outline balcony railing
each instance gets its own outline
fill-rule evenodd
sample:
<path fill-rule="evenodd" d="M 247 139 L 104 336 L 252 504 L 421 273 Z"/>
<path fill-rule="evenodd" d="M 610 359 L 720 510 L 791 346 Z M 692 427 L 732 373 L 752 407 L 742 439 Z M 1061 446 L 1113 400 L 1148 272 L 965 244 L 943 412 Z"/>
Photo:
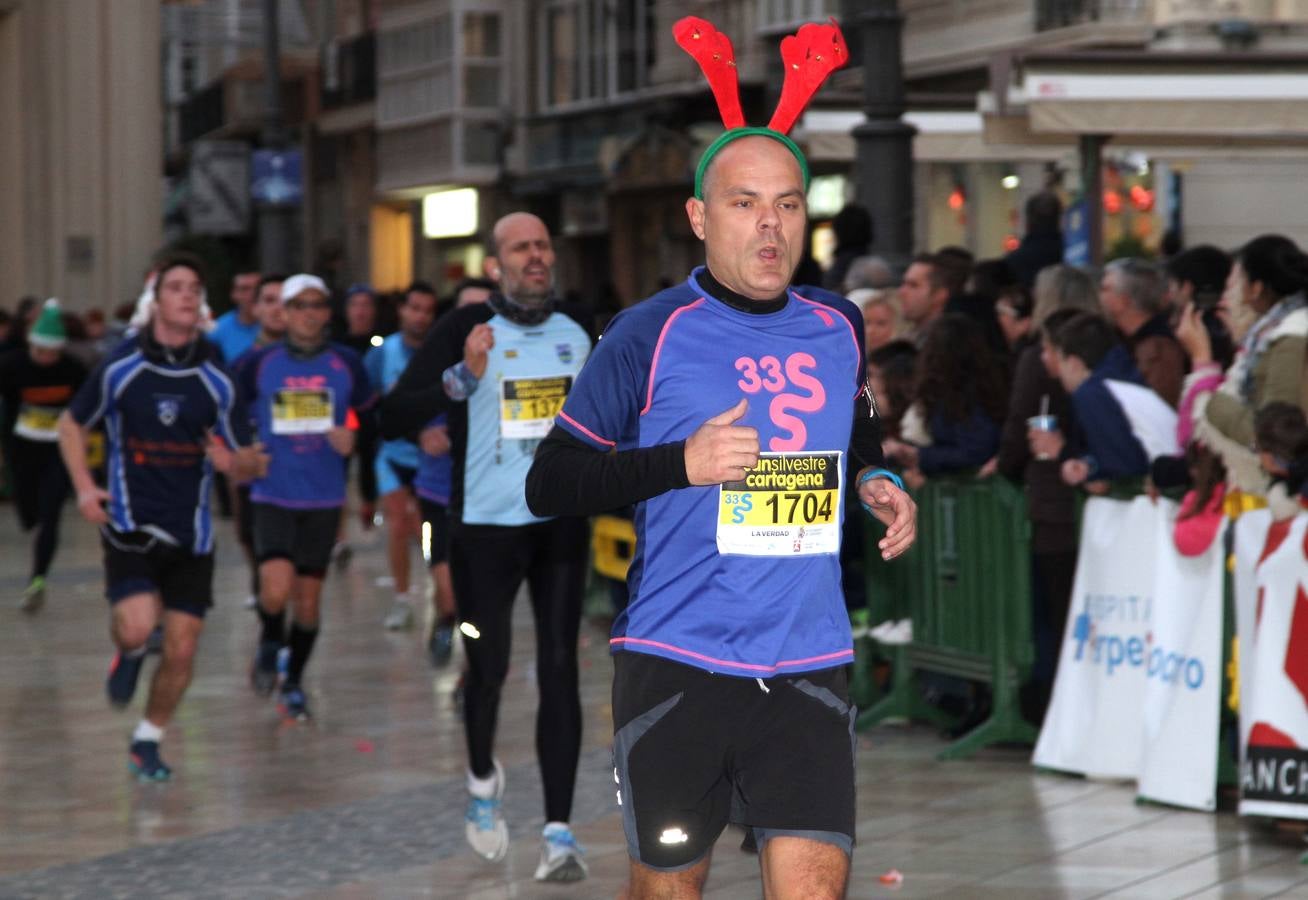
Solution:
<path fill-rule="evenodd" d="M 1042 31 L 1094 22 L 1123 22 L 1146 21 L 1152 17 L 1154 0 L 1035 0 L 1035 22 L 1037 31 Z"/>

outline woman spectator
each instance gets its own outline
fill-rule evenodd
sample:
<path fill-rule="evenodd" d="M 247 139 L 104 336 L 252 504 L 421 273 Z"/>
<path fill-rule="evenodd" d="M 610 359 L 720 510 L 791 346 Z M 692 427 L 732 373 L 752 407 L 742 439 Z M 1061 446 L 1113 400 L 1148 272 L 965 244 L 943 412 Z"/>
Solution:
<path fill-rule="evenodd" d="M 1026 348 L 1038 344 L 1038 339 L 1033 322 L 1034 300 L 1030 291 L 1022 284 L 1013 284 L 1000 289 L 996 297 L 994 308 L 1000 329 L 1015 362 Z"/>
<path fill-rule="evenodd" d="M 1233 336 L 1241 343 L 1233 363 L 1219 383 L 1220 367 L 1214 362 L 1212 344 L 1199 312 L 1191 303 L 1183 314 L 1178 337 L 1192 359 L 1192 371 L 1185 381 L 1180 409 L 1193 422 L 1195 435 L 1223 458 L 1231 488 L 1255 495 L 1265 495 L 1270 482 L 1253 450 L 1256 413 L 1271 403 L 1285 402 L 1308 410 L 1308 380 L 1305 376 L 1305 350 L 1308 345 L 1308 259 L 1292 241 L 1280 235 L 1263 235 L 1251 241 L 1237 252 L 1219 308 Z"/>
<path fill-rule="evenodd" d="M 906 469 L 908 482 L 920 483 L 925 476 L 969 470 L 982 466 L 997 451 L 1006 400 L 1003 368 L 997 364 L 971 320 L 962 314 L 946 314 L 932 326 L 916 362 L 915 401 L 901 424 L 902 440 L 892 438 L 884 442 L 885 454 Z"/>
<path fill-rule="evenodd" d="M 883 433 L 885 437 L 899 437 L 901 421 L 912 402 L 917 350 L 910 340 L 895 340 L 870 353 L 868 357 L 867 371 L 869 382 L 876 400 Z"/>
<path fill-rule="evenodd" d="M 894 301 L 893 292 L 889 291 L 869 288 L 860 288 L 850 293 L 847 298 L 861 308 L 863 316 L 865 333 L 865 353 L 870 354 L 892 342 L 903 331 L 903 323 Z"/>

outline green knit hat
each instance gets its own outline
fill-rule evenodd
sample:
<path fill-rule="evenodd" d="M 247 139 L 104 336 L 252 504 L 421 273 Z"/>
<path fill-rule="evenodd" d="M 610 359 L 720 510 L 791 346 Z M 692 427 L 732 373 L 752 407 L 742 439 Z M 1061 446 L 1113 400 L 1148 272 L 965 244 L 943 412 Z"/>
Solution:
<path fill-rule="evenodd" d="M 62 348 L 68 342 L 58 299 L 50 298 L 44 304 L 40 314 L 28 333 L 28 343 L 33 346 L 50 349 Z"/>

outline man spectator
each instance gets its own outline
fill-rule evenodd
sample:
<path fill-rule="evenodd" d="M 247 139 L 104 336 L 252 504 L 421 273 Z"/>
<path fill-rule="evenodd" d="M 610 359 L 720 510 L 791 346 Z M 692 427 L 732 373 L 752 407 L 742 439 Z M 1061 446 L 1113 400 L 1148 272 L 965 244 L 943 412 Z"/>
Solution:
<path fill-rule="evenodd" d="M 872 255 L 860 257 L 852 262 L 839 289 L 847 296 L 853 291 L 864 288 L 879 290 L 896 287 L 898 282 L 895 272 L 885 259 L 879 256 Z"/>
<path fill-rule="evenodd" d="M 1026 232 L 1018 247 L 1007 255 L 1005 259 L 1021 283 L 1031 288 L 1040 269 L 1062 262 L 1064 254 L 1064 242 L 1061 230 L 1062 205 L 1057 195 L 1049 191 L 1042 191 L 1029 197 L 1025 205 Z"/>
<path fill-rule="evenodd" d="M 254 310 L 257 290 L 260 280 L 260 272 L 249 267 L 238 270 L 233 277 L 230 293 L 232 308 L 218 319 L 207 339 L 219 347 L 224 362 L 228 365 L 252 347 L 259 333 L 260 325 Z"/>
<path fill-rule="evenodd" d="M 931 254 L 918 254 L 909 266 L 899 287 L 899 296 L 902 314 L 909 326 L 909 338 L 917 347 L 921 347 L 931 324 L 942 315 L 949 300 L 949 287 L 944 266 L 936 256 Z"/>
<path fill-rule="evenodd" d="M 1162 274 L 1152 263 L 1137 258 L 1123 258 L 1109 263 L 1102 277 L 1100 285 L 1100 304 L 1105 314 L 1123 338 L 1137 367 L 1148 385 L 1175 409 L 1179 403 L 1183 381 L 1188 370 L 1188 361 L 1168 322 Z"/>
<path fill-rule="evenodd" d="M 867 254 L 874 234 L 873 221 L 867 209 L 855 203 L 848 203 L 832 219 L 832 229 L 835 235 L 836 243 L 834 258 L 830 269 L 825 273 L 822 286 L 835 291 L 840 291 L 853 262 Z"/>

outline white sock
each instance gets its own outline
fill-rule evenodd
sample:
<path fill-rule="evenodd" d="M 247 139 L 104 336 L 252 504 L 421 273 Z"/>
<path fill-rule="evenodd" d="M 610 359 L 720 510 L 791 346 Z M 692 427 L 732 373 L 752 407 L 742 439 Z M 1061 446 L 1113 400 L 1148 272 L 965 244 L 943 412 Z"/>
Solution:
<path fill-rule="evenodd" d="M 496 794 L 498 785 L 496 776 L 494 772 L 486 778 L 478 778 L 469 770 L 467 776 L 468 791 L 475 797 L 482 799 L 492 799 Z"/>
<path fill-rule="evenodd" d="M 411 602 L 411 589 L 410 591 L 400 592 L 397 591 L 395 595 L 395 602 L 409 605 Z"/>
<path fill-rule="evenodd" d="M 146 741 L 158 743 L 161 739 L 163 735 L 163 728 L 157 726 L 145 719 L 142 719 L 136 728 L 133 734 L 133 741 Z"/>
<path fill-rule="evenodd" d="M 147 651 L 147 645 L 143 644 L 141 647 L 128 651 L 122 651 L 124 657 L 134 659 L 143 656 Z"/>

